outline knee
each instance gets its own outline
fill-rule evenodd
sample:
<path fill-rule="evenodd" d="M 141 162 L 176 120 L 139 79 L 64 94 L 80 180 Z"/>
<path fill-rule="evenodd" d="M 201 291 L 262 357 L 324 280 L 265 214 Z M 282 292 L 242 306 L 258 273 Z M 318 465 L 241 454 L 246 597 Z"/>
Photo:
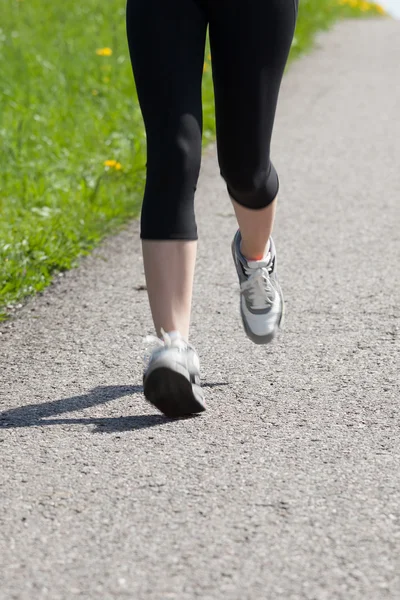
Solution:
<path fill-rule="evenodd" d="M 177 133 L 175 146 L 180 157 L 182 168 L 186 176 L 194 178 L 197 180 L 199 174 L 201 162 L 202 137 L 201 128 L 198 122 L 194 116 L 188 114 L 181 116 Z"/>
<path fill-rule="evenodd" d="M 201 159 L 201 148 L 202 138 L 200 125 L 192 115 L 181 115 L 178 120 L 174 120 L 148 133 L 147 144 L 148 148 L 147 159 L 147 170 L 148 178 L 156 178 L 165 185 L 169 182 L 175 185 L 179 182 L 183 186 L 195 184 L 199 175 Z"/>
<path fill-rule="evenodd" d="M 147 177 L 141 217 L 141 239 L 174 240 L 197 240 L 197 231 L 194 210 L 194 196 L 200 169 L 201 155 L 201 130 L 195 118 L 190 115 L 184 115 L 177 121 L 168 123 L 161 129 L 148 135 L 148 148 Z"/>
<path fill-rule="evenodd" d="M 220 172 L 226 183 L 229 195 L 239 204 L 248 208 L 255 209 L 259 209 L 264 208 L 273 202 L 278 193 L 279 187 L 279 181 L 277 173 L 271 162 L 270 167 L 268 171 L 257 169 L 251 170 L 247 172 L 243 170 L 237 170 L 230 172 L 225 170 Z"/>

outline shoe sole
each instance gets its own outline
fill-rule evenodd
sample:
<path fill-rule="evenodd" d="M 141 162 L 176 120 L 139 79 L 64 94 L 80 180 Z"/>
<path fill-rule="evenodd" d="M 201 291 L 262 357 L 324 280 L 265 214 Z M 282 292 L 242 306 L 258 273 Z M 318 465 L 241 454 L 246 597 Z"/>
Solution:
<path fill-rule="evenodd" d="M 264 345 L 272 342 L 278 333 L 279 329 L 282 329 L 284 325 L 285 311 L 285 304 L 283 294 L 279 282 L 276 283 L 281 300 L 282 308 L 278 323 L 274 329 L 270 334 L 263 336 L 258 336 L 251 331 L 243 313 L 241 299 L 240 302 L 240 313 L 243 326 L 246 334 L 249 339 L 254 343 L 258 345 Z M 236 257 L 235 240 L 234 238 L 231 247 L 231 249 L 235 267 L 237 271 Z M 240 277 L 239 279 L 239 286 L 240 284 Z"/>
<path fill-rule="evenodd" d="M 172 418 L 182 417 L 203 412 L 205 409 L 203 394 L 200 385 L 192 384 L 188 378 L 184 375 L 166 367 L 154 368 L 145 378 L 144 383 L 144 394 L 147 400 L 152 404 L 166 416 Z"/>

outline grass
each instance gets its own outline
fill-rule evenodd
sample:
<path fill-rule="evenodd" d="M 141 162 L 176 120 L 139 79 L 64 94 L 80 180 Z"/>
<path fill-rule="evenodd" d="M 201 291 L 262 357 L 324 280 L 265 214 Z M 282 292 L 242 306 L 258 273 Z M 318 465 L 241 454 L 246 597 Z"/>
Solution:
<path fill-rule="evenodd" d="M 138 215 L 145 176 L 145 137 L 129 62 L 125 32 L 125 1 L 75 0 L 4 0 L 0 33 L 0 155 L 1 164 L 0 219 L 0 320 L 6 319 L 10 308 L 26 297 L 45 288 L 56 274 L 77 265 L 80 256 L 88 253 L 108 234 L 115 231 L 130 219 Z M 315 33 L 330 26 L 337 18 L 383 13 L 379 6 L 360 0 L 300 0 L 299 17 L 290 60 L 310 48 Z M 213 98 L 210 59 L 207 50 L 203 86 L 204 108 L 204 141 L 214 138 Z"/>

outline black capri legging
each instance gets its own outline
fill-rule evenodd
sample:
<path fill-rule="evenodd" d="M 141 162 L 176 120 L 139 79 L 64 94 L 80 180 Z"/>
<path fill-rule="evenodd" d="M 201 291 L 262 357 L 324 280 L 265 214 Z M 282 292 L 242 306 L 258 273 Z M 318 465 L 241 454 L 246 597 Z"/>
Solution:
<path fill-rule="evenodd" d="M 280 85 L 295 29 L 298 0 L 127 0 L 127 32 L 132 65 L 147 136 L 147 178 L 141 218 L 141 238 L 156 240 L 197 240 L 197 231 L 194 210 L 194 196 L 200 169 L 202 132 L 202 104 L 201 87 L 207 26 L 209 30 L 215 98 L 218 157 L 221 175 L 226 182 L 230 196 L 241 205 L 254 209 L 264 208 L 275 199 L 279 186 L 278 176 L 270 160 L 270 145 Z"/>

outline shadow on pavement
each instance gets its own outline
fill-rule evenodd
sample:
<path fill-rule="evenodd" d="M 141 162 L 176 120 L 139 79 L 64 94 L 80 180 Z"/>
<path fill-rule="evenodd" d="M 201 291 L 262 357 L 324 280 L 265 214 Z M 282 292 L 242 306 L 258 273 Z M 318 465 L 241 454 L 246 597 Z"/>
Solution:
<path fill-rule="evenodd" d="M 161 414 L 153 415 L 144 414 L 138 415 L 103 418 L 101 417 L 85 418 L 59 419 L 50 419 L 41 421 L 36 425 L 94 425 L 96 426 L 92 433 L 111 433 L 138 430 L 163 425 L 178 419 L 171 419 L 166 417 Z M 178 420 L 185 420 L 197 417 L 193 415 L 187 417 L 181 418 Z"/>
<path fill-rule="evenodd" d="M 98 386 L 86 394 L 75 396 L 54 401 L 23 406 L 0 413 L 0 428 L 9 428 L 30 427 L 48 425 L 72 425 L 79 424 L 97 426 L 93 433 L 105 432 L 110 433 L 118 431 L 123 431 L 147 428 L 168 423 L 173 420 L 160 414 L 152 415 L 147 414 L 115 417 L 90 417 L 53 419 L 52 417 L 63 413 L 76 411 L 107 403 L 108 402 L 128 395 L 143 394 L 143 386 Z M 225 381 L 224 383 L 206 383 L 202 386 L 210 388 L 228 385 Z"/>

